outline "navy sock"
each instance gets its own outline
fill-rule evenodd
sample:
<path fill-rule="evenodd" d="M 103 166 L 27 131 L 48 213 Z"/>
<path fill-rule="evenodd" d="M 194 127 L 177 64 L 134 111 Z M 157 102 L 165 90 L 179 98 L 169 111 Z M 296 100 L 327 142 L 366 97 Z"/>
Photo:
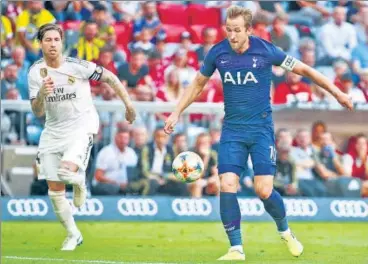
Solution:
<path fill-rule="evenodd" d="M 236 193 L 220 192 L 220 211 L 221 219 L 230 242 L 231 246 L 242 245 L 241 228 L 240 230 L 241 215 L 239 206 Z"/>
<path fill-rule="evenodd" d="M 286 212 L 282 197 L 281 196 L 276 190 L 273 190 L 269 198 L 264 200 L 262 200 L 266 211 L 271 215 L 275 222 L 277 226 L 278 231 L 281 232 L 286 231 L 288 228 L 288 224 L 286 216 Z"/>

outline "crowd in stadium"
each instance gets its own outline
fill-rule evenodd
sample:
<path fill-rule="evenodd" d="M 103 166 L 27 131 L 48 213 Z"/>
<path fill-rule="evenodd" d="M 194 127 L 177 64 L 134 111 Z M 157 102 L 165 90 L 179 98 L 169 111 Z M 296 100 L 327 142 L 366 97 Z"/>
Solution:
<path fill-rule="evenodd" d="M 41 57 L 39 44 L 36 40 L 37 29 L 45 23 L 58 23 L 64 30 L 65 55 L 96 62 L 116 74 L 128 90 L 134 101 L 177 102 L 195 75 L 208 50 L 217 42 L 224 38 L 223 22 L 225 8 L 232 4 L 245 6 L 251 9 L 254 15 L 253 34 L 272 42 L 286 52 L 327 75 L 342 90 L 350 95 L 355 104 L 366 104 L 368 100 L 368 4 L 363 1 L 216 1 L 199 2 L 175 1 L 146 2 L 140 1 L 28 1 L 6 2 L 2 3 L 1 58 L 1 98 L 11 100 L 28 100 L 27 72 L 30 66 Z M 101 113 L 101 132 L 95 146 L 97 155 L 92 157 L 90 169 L 92 193 L 108 195 L 125 194 L 141 194 L 145 195 L 166 194 L 200 197 L 204 195 L 218 195 L 219 183 L 216 170 L 217 148 L 220 131 L 205 126 L 206 131 L 196 137 L 194 144 L 190 144 L 184 134 L 179 133 L 169 138 L 159 126 L 167 115 L 161 114 L 154 117 L 157 128 L 153 136 L 148 135 L 144 120 L 132 127 L 126 125 L 121 117 L 113 117 L 107 113 Z M 295 136 L 286 130 L 277 131 L 278 169 L 275 186 L 283 195 L 325 196 L 332 195 L 334 178 L 356 177 L 362 182 L 359 186 L 362 195 L 368 196 L 368 139 L 363 134 L 350 138 L 347 148 L 339 152 L 325 124 L 317 123 L 311 131 L 300 129 Z M 335 100 L 309 80 L 292 73 L 286 73 L 281 67 L 274 67 L 271 99 L 275 105 L 302 102 L 331 105 L 338 104 Z M 6 144 L 18 144 L 37 145 L 45 121 L 37 118 L 31 113 L 24 115 L 16 110 L 1 110 L 2 142 Z M 175 180 L 171 177 L 171 162 L 177 153 L 187 149 L 192 149 L 201 155 L 206 165 L 205 178 L 188 186 Z M 197 102 L 223 102 L 220 76 L 215 73 Z M 91 81 L 92 92 L 95 100 L 110 101 L 117 99 L 113 91 L 107 84 Z M 249 170 L 245 172 L 239 192 L 252 196 L 252 166 L 249 160 Z M 35 180 L 32 186 L 32 194 L 41 194 L 46 186 Z M 111 138 L 111 122 L 117 122 L 116 138 Z M 202 120 L 204 115 L 191 115 L 192 124 Z M 116 144 L 105 145 L 110 141 Z"/>

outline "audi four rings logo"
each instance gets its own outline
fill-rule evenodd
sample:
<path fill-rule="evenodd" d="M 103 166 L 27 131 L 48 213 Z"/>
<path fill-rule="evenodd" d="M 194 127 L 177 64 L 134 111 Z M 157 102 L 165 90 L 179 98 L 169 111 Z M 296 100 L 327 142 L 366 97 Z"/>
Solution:
<path fill-rule="evenodd" d="M 172 203 L 172 209 L 175 214 L 181 216 L 208 216 L 212 211 L 212 206 L 210 202 L 208 200 L 204 199 L 174 199 Z"/>
<path fill-rule="evenodd" d="M 153 216 L 157 214 L 158 212 L 158 208 L 157 204 L 154 200 L 150 199 L 128 199 L 124 198 L 119 200 L 117 206 L 120 213 L 125 216 Z"/>
<path fill-rule="evenodd" d="M 39 199 L 12 199 L 8 201 L 7 206 L 8 212 L 13 216 L 45 216 L 48 212 L 48 207 L 47 203 L 43 200 Z"/>
<path fill-rule="evenodd" d="M 331 212 L 337 217 L 341 217 L 364 218 L 368 216 L 368 205 L 365 201 L 343 200 L 335 200 L 331 202 L 330 207 Z"/>
<path fill-rule="evenodd" d="M 316 204 L 313 200 L 307 199 L 285 199 L 284 201 L 286 208 L 286 212 L 288 216 L 310 216 L 308 217 L 315 216 L 318 212 L 318 208 Z"/>
<path fill-rule="evenodd" d="M 264 214 L 265 212 L 264 206 L 262 202 L 258 199 L 238 199 L 239 207 L 240 207 L 241 215 L 250 216 L 260 216 Z"/>
<path fill-rule="evenodd" d="M 79 216 L 98 216 L 102 215 L 104 211 L 104 207 L 102 202 L 98 199 L 94 198 L 90 199 L 87 199 L 85 203 L 79 208 L 75 208 L 73 205 L 74 210 L 73 214 Z M 71 205 L 73 204 L 71 200 L 70 201 Z"/>

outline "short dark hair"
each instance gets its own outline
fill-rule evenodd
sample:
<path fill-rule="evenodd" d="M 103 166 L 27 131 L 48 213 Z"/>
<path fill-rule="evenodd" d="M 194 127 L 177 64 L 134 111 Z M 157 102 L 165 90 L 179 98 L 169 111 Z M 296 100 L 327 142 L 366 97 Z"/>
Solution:
<path fill-rule="evenodd" d="M 63 31 L 59 25 L 51 23 L 49 23 L 40 27 L 38 31 L 37 37 L 38 41 L 40 41 L 41 42 L 46 32 L 49 31 L 54 30 L 59 32 L 61 39 L 63 39 Z"/>

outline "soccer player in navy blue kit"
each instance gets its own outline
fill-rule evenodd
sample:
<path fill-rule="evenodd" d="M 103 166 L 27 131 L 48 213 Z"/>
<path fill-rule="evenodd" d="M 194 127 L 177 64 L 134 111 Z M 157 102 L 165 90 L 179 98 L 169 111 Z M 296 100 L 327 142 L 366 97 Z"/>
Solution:
<path fill-rule="evenodd" d="M 266 210 L 272 217 L 282 238 L 292 255 L 298 257 L 303 253 L 303 247 L 290 230 L 287 222 L 284 204 L 281 196 L 273 187 L 273 180 L 276 170 L 276 156 L 274 130 L 270 98 L 270 91 L 272 71 L 272 66 L 276 65 L 295 73 L 309 78 L 333 95 L 339 103 L 348 109 L 352 109 L 352 104 L 349 96 L 342 92 L 327 78 L 317 71 L 292 57 L 287 55 L 281 50 L 265 40 L 251 35 L 252 15 L 250 10 L 236 6 L 232 6 L 227 11 L 226 26 L 227 38 L 214 46 L 208 53 L 201 68 L 192 84 L 188 87 L 173 113 L 167 119 L 165 125 L 165 133 L 172 133 L 181 113 L 192 103 L 201 92 L 212 74 L 217 69 L 220 73 L 223 83 L 225 114 L 219 150 L 218 170 L 220 175 L 221 188 L 220 199 L 220 215 L 231 246 L 228 252 L 218 260 L 245 260 L 243 249 L 240 226 L 241 218 L 240 210 L 236 195 L 239 182 L 239 177 L 245 166 L 249 154 L 251 157 L 255 173 L 254 182 L 254 187 L 257 194 L 262 201 Z"/>

